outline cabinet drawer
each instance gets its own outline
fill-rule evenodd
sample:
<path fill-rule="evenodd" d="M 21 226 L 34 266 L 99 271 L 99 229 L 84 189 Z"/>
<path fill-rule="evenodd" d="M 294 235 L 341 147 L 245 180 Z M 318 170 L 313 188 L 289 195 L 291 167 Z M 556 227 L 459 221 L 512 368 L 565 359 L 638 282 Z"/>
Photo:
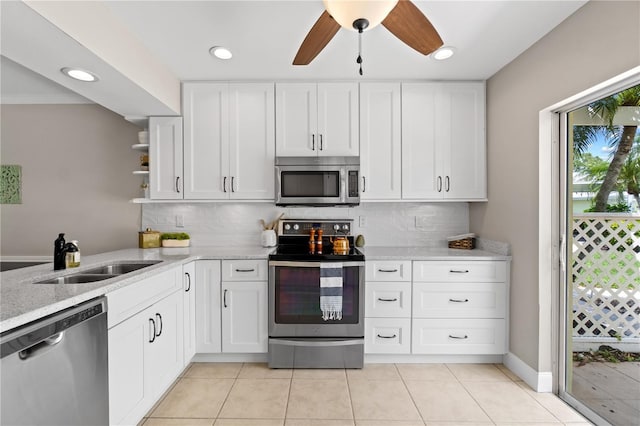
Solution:
<path fill-rule="evenodd" d="M 504 318 L 506 302 L 505 298 L 506 284 L 502 283 L 414 283 L 413 294 L 413 317 L 418 318 Z"/>
<path fill-rule="evenodd" d="M 367 282 L 365 285 L 365 317 L 411 317 L 411 282 Z"/>
<path fill-rule="evenodd" d="M 506 263 L 502 261 L 416 261 L 413 265 L 413 270 L 414 282 L 504 282 L 506 279 Z"/>
<path fill-rule="evenodd" d="M 501 319 L 414 319 L 412 326 L 412 353 L 417 354 L 501 354 L 505 353 L 505 320 Z"/>
<path fill-rule="evenodd" d="M 366 274 L 365 276 L 367 281 L 411 281 L 411 261 L 366 261 Z"/>
<path fill-rule="evenodd" d="M 222 281 L 266 281 L 268 276 L 267 269 L 267 260 L 250 259 L 252 260 L 222 260 Z"/>
<path fill-rule="evenodd" d="M 182 268 L 178 267 L 132 284 L 107 294 L 108 306 L 108 327 L 110 328 L 144 309 L 176 290 L 182 288 Z"/>
<path fill-rule="evenodd" d="M 365 353 L 390 354 L 406 354 L 410 353 L 411 345 L 411 318 L 365 318 Z"/>

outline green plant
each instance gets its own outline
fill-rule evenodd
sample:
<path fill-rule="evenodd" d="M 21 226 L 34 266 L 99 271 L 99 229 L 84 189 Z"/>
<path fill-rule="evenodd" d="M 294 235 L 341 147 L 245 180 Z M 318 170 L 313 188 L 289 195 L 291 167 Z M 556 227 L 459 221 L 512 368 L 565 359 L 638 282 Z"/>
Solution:
<path fill-rule="evenodd" d="M 165 240 L 169 239 L 174 240 L 189 240 L 190 236 L 186 233 L 162 233 L 161 236 L 161 240 Z"/>

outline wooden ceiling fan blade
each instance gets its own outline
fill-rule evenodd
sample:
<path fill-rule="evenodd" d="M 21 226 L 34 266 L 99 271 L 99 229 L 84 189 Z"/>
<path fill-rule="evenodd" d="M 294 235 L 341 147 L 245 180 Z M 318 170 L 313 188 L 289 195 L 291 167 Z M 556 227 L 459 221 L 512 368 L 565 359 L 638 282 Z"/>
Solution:
<path fill-rule="evenodd" d="M 382 22 L 385 27 L 399 39 L 412 48 L 424 55 L 428 55 L 442 46 L 443 42 L 435 28 L 421 11 L 409 0 L 400 0 L 394 8 Z"/>
<path fill-rule="evenodd" d="M 340 28 L 340 25 L 331 17 L 327 11 L 324 11 L 308 33 L 294 58 L 293 65 L 308 65 L 322 50 L 335 35 Z"/>

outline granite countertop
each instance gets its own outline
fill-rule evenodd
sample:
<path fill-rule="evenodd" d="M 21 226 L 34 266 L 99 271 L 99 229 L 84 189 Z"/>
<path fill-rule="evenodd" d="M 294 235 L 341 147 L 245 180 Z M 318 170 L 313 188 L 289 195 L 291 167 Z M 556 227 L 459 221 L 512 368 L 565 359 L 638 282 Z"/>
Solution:
<path fill-rule="evenodd" d="M 50 263 L 0 273 L 0 333 L 6 331 L 83 302 L 96 298 L 140 280 L 188 262 L 201 259 L 267 259 L 273 248 L 263 248 L 256 245 L 246 247 L 202 247 L 143 249 L 128 249 L 81 257 L 81 267 L 54 272 L 52 263 Z M 158 261 L 162 262 L 124 275 L 92 283 L 74 284 L 34 284 L 39 281 L 75 273 L 112 263 L 135 261 Z"/>
<path fill-rule="evenodd" d="M 265 248 L 257 246 L 239 246 L 237 247 L 201 247 L 142 249 L 126 249 L 89 256 L 82 256 L 81 267 L 60 271 L 54 271 L 50 263 L 0 273 L 0 333 L 4 332 L 78 304 L 106 294 L 169 269 L 195 260 L 216 259 L 266 259 L 275 248 Z M 471 250 L 460 250 L 444 248 L 408 247 L 367 247 L 361 249 L 368 260 L 508 260 L 510 256 L 495 253 L 491 251 L 477 249 Z M 112 263 L 135 261 L 158 261 L 162 262 L 124 275 L 97 282 L 78 284 L 34 284 L 39 281 L 75 273 Z"/>
<path fill-rule="evenodd" d="M 477 249 L 470 250 L 456 249 L 451 249 L 444 247 L 364 247 L 359 249 L 365 254 L 366 260 L 458 260 L 510 260 L 511 256 L 499 254 L 491 251 Z"/>

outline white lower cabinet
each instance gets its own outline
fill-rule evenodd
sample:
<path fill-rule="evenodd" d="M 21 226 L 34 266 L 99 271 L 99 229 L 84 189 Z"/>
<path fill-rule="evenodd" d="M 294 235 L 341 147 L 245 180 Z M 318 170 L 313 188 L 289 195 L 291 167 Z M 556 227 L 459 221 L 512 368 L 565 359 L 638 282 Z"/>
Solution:
<path fill-rule="evenodd" d="M 365 352 L 373 354 L 409 354 L 411 349 L 411 318 L 365 318 Z"/>
<path fill-rule="evenodd" d="M 176 291 L 108 330 L 109 346 L 109 393 L 110 425 L 126 424 L 137 424 L 183 369 L 183 295 L 181 291 Z"/>
<path fill-rule="evenodd" d="M 200 354 L 231 353 L 266 353 L 268 338 L 267 322 L 268 318 L 267 285 L 267 261 L 244 259 L 238 260 L 210 261 L 204 260 L 196 262 L 196 351 Z"/>
<path fill-rule="evenodd" d="M 412 352 L 416 354 L 502 354 L 506 352 L 505 343 L 505 319 L 414 319 L 412 327 L 413 331 L 412 340 Z"/>

